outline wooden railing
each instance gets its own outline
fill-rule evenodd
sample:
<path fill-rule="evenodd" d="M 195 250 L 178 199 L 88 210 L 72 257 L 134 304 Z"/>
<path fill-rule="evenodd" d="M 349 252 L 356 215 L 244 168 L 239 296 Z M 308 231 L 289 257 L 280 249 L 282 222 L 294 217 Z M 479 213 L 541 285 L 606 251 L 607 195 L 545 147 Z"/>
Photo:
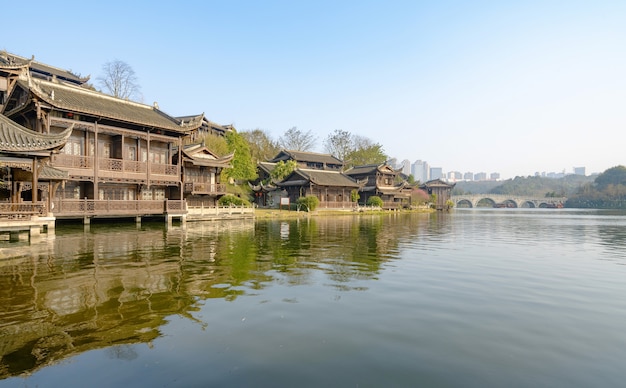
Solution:
<path fill-rule="evenodd" d="M 98 163 L 99 169 L 103 171 L 138 173 L 146 173 L 148 170 L 148 163 L 136 161 L 110 158 L 99 158 Z M 94 157 L 80 156 L 61 154 L 52 155 L 52 166 L 59 167 L 90 169 L 94 169 Z M 179 165 L 150 163 L 150 173 L 159 175 L 178 176 L 180 172 Z"/>
<path fill-rule="evenodd" d="M 130 216 L 153 215 L 159 215 L 167 213 L 173 213 L 184 214 L 186 210 L 185 200 L 101 200 L 81 199 L 77 200 L 73 199 L 58 199 L 54 201 L 53 214 L 58 217 L 106 216 Z"/>
<path fill-rule="evenodd" d="M 197 182 L 184 182 L 184 192 L 188 193 L 207 194 L 226 193 L 226 185 L 222 184 L 216 184 Z"/>
<path fill-rule="evenodd" d="M 150 166 L 150 172 L 153 174 L 168 175 L 175 176 L 179 176 L 179 165 L 159 164 L 151 163 Z"/>
<path fill-rule="evenodd" d="M 51 157 L 52 164 L 55 166 L 60 167 L 76 168 L 93 169 L 94 163 L 94 158 L 92 157 L 61 154 L 53 154 Z"/>
<path fill-rule="evenodd" d="M 30 220 L 34 216 L 45 216 L 47 213 L 47 209 L 45 203 L 41 202 L 35 203 L 30 202 L 14 203 L 4 203 L 0 203 L 0 219 L 9 220 Z"/>

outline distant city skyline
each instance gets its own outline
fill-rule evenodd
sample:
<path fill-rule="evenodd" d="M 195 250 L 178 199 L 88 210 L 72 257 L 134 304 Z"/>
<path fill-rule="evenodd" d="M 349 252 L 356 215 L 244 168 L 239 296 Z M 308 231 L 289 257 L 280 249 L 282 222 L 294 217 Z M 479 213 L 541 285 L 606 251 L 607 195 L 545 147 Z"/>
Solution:
<path fill-rule="evenodd" d="M 401 170 L 404 175 L 412 175 L 416 181 L 423 182 L 434 179 L 442 179 L 450 181 L 470 181 L 493 180 L 497 181 L 511 179 L 516 177 L 502 177 L 500 173 L 496 171 L 489 172 L 485 171 L 476 171 L 446 170 L 442 167 L 434 167 L 429 165 L 427 161 L 417 159 L 413 164 L 407 158 L 398 163 L 398 158 L 390 158 L 387 162 L 391 167 L 397 170 Z M 523 177 L 534 176 L 538 176 L 550 178 L 559 178 L 570 174 L 586 176 L 586 167 L 572 167 L 570 171 L 564 170 L 558 172 L 552 171 L 537 171 L 524 175 L 517 175 Z"/>

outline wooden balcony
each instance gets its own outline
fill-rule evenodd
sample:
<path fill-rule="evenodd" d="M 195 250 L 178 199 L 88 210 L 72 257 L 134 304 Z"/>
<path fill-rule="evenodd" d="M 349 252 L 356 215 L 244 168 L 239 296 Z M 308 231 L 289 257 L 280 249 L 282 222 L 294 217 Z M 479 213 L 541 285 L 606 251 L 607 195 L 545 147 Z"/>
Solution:
<path fill-rule="evenodd" d="M 85 156 L 78 156 L 62 154 L 53 154 L 51 157 L 51 162 L 53 166 L 58 167 L 62 167 L 74 169 L 93 169 L 94 165 L 94 158 Z"/>
<path fill-rule="evenodd" d="M 197 182 L 184 182 L 184 192 L 194 194 L 211 194 L 215 195 L 222 194 L 226 194 L 226 185 L 222 184 L 216 184 Z"/>
<path fill-rule="evenodd" d="M 180 181 L 180 167 L 177 165 L 152 163 L 110 158 L 98 158 L 96 161 L 99 176 L 107 178 L 118 178 L 122 177 L 131 179 L 144 180 L 149 176 L 149 179 L 157 179 L 169 181 Z M 71 173 L 83 175 L 92 175 L 94 171 L 95 166 L 93 157 L 61 154 L 52 155 L 51 161 L 53 166 L 69 169 Z"/>
<path fill-rule="evenodd" d="M 115 200 L 67 199 L 58 199 L 53 201 L 53 213 L 55 217 L 60 218 L 106 217 L 119 217 L 140 216 L 173 214 L 186 214 L 186 205 L 184 200 Z"/>

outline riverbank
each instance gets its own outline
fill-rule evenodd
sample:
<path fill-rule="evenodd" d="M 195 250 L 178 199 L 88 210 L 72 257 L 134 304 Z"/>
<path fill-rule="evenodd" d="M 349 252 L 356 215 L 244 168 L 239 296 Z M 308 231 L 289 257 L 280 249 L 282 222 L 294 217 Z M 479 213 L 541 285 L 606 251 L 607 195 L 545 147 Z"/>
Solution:
<path fill-rule="evenodd" d="M 409 213 L 430 213 L 435 211 L 434 209 L 424 208 L 409 210 L 404 209 L 400 210 L 383 210 L 361 209 L 357 211 L 353 209 L 318 209 L 312 212 L 274 209 L 265 209 L 257 208 L 255 211 L 255 219 L 288 218 L 302 218 L 314 216 L 338 216 L 384 214 Z"/>

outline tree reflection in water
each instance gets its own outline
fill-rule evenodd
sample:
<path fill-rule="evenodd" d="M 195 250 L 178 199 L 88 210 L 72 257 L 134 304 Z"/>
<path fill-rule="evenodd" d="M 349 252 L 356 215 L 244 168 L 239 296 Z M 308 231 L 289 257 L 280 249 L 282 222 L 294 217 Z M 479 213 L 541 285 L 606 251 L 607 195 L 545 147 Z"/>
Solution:
<path fill-rule="evenodd" d="M 335 288 L 342 289 L 353 279 L 375 279 L 385 261 L 390 259 L 405 235 L 429 224 L 428 216 L 413 217 L 397 222 L 393 216 L 354 216 L 307 218 L 284 221 L 273 220 L 256 222 L 248 220 L 187 224 L 187 228 L 165 229 L 162 224 L 143 224 L 140 230 L 129 224 L 93 224 L 87 232 L 81 227 L 59 227 L 55 236 L 26 247 L 7 243 L 0 246 L 0 378 L 25 374 L 83 352 L 104 347 L 110 358 L 130 360 L 138 357 L 131 344 L 149 343 L 161 335 L 159 329 L 172 314 L 182 316 L 205 327 L 205 323 L 194 316 L 202 299 L 219 298 L 228 301 L 263 288 L 273 282 L 286 282 L 291 285 L 307 284 L 315 273 L 324 273 Z"/>

